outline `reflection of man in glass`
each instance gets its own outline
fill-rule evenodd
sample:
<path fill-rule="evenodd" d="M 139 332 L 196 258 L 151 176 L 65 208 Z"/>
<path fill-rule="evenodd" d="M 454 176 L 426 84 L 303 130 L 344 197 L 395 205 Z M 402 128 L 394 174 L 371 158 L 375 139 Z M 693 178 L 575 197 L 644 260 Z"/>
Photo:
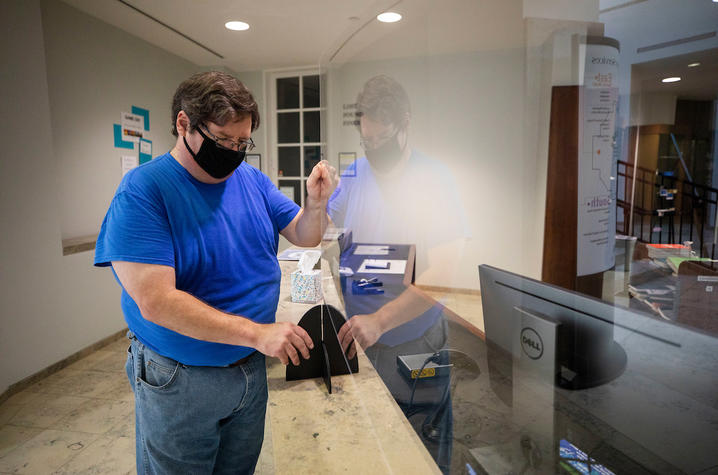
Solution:
<path fill-rule="evenodd" d="M 328 204 L 328 211 L 333 222 L 352 231 L 354 242 L 381 244 L 415 244 L 417 275 L 439 274 L 437 267 L 452 269 L 457 264 L 455 244 L 466 236 L 465 221 L 453 178 L 444 165 L 423 155 L 409 146 L 410 103 L 407 93 L 399 83 L 386 76 L 376 76 L 366 83 L 357 98 L 357 111 L 360 140 L 367 156 L 358 159 L 346 170 Z M 442 307 L 413 286 L 389 285 L 385 281 L 380 295 L 354 295 L 349 284 L 344 298 L 349 321 L 341 328 L 338 336 L 344 348 L 349 348 L 349 357 L 355 354 L 352 338 L 361 345 L 397 401 L 409 416 L 421 399 L 413 386 L 401 377 L 397 371 L 396 356 L 438 352 L 445 346 L 447 333 Z M 441 467 L 447 469 L 451 446 L 451 419 L 450 402 L 438 388 L 423 399 L 439 407 L 435 417 L 441 427 L 434 456 Z"/>

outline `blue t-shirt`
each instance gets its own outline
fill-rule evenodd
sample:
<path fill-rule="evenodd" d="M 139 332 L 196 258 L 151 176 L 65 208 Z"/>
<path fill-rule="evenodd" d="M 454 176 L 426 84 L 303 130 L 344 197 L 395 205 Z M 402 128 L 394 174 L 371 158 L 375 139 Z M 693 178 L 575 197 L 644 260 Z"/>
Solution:
<path fill-rule="evenodd" d="M 95 266 L 110 266 L 112 261 L 127 261 L 172 266 L 175 270 L 176 288 L 190 294 L 217 309 L 261 323 L 274 323 L 280 288 L 280 268 L 277 260 L 278 232 L 288 225 L 298 212 L 300 208 L 280 192 L 267 176 L 245 162 L 225 181 L 219 184 L 206 184 L 198 181 L 168 153 L 126 173 L 116 193 L 103 222 L 96 246 Z M 211 366 L 225 366 L 253 352 L 252 348 L 204 341 L 185 336 L 144 319 L 137 305 L 123 287 L 121 303 L 126 322 L 138 339 L 154 351 L 188 365 Z"/>

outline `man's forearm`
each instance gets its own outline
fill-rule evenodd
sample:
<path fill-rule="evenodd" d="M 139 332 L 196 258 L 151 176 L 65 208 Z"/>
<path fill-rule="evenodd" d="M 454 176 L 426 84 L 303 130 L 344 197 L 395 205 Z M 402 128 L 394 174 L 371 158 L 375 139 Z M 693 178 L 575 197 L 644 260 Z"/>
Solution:
<path fill-rule="evenodd" d="M 410 285 L 395 299 L 387 303 L 376 312 L 380 322 L 382 333 L 390 330 L 419 316 L 431 308 L 435 303 L 432 299 L 412 285 Z"/>
<path fill-rule="evenodd" d="M 156 324 L 192 338 L 219 343 L 256 347 L 258 324 L 246 318 L 225 313 L 210 306 L 193 296 L 180 290 L 173 289 L 163 296 L 155 298 L 143 308 L 140 309 L 144 318 Z"/>
<path fill-rule="evenodd" d="M 304 208 L 302 214 L 297 222 L 296 229 L 296 234 L 299 241 L 297 245 L 305 247 L 313 247 L 320 243 L 328 222 L 328 217 L 326 213 L 326 203 L 321 202 L 317 203 L 308 198 Z"/>

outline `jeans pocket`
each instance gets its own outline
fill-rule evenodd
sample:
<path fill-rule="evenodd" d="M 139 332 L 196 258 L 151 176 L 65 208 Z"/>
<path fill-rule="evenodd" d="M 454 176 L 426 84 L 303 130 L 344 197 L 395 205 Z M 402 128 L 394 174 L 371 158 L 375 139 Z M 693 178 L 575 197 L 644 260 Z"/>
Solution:
<path fill-rule="evenodd" d="M 182 365 L 179 362 L 145 350 L 144 357 L 144 370 L 139 379 L 142 385 L 151 389 L 158 390 L 168 390 L 176 380 L 179 372 Z"/>
<path fill-rule="evenodd" d="M 125 366 L 125 370 L 129 381 L 132 388 L 134 388 L 134 359 L 132 353 L 132 346 L 130 345 L 127 350 L 127 357 Z"/>

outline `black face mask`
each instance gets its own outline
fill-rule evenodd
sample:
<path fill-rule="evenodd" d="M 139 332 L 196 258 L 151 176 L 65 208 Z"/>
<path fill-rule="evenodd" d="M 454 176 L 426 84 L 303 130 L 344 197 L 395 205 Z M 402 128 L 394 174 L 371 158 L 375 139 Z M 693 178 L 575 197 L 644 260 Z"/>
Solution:
<path fill-rule="evenodd" d="M 399 145 L 398 140 L 398 130 L 397 133 L 386 141 L 385 143 L 371 150 L 365 150 L 366 156 L 372 168 L 380 172 L 387 172 L 393 169 L 402 157 L 402 149 Z"/>
<path fill-rule="evenodd" d="M 183 139 L 186 147 L 198 165 L 207 173 L 212 177 L 218 179 L 226 177 L 233 172 L 236 168 L 240 166 L 245 157 L 245 151 L 236 151 L 219 147 L 215 142 L 204 134 L 198 127 L 197 130 L 204 140 L 198 152 L 195 154 L 188 144 L 184 136 Z"/>

